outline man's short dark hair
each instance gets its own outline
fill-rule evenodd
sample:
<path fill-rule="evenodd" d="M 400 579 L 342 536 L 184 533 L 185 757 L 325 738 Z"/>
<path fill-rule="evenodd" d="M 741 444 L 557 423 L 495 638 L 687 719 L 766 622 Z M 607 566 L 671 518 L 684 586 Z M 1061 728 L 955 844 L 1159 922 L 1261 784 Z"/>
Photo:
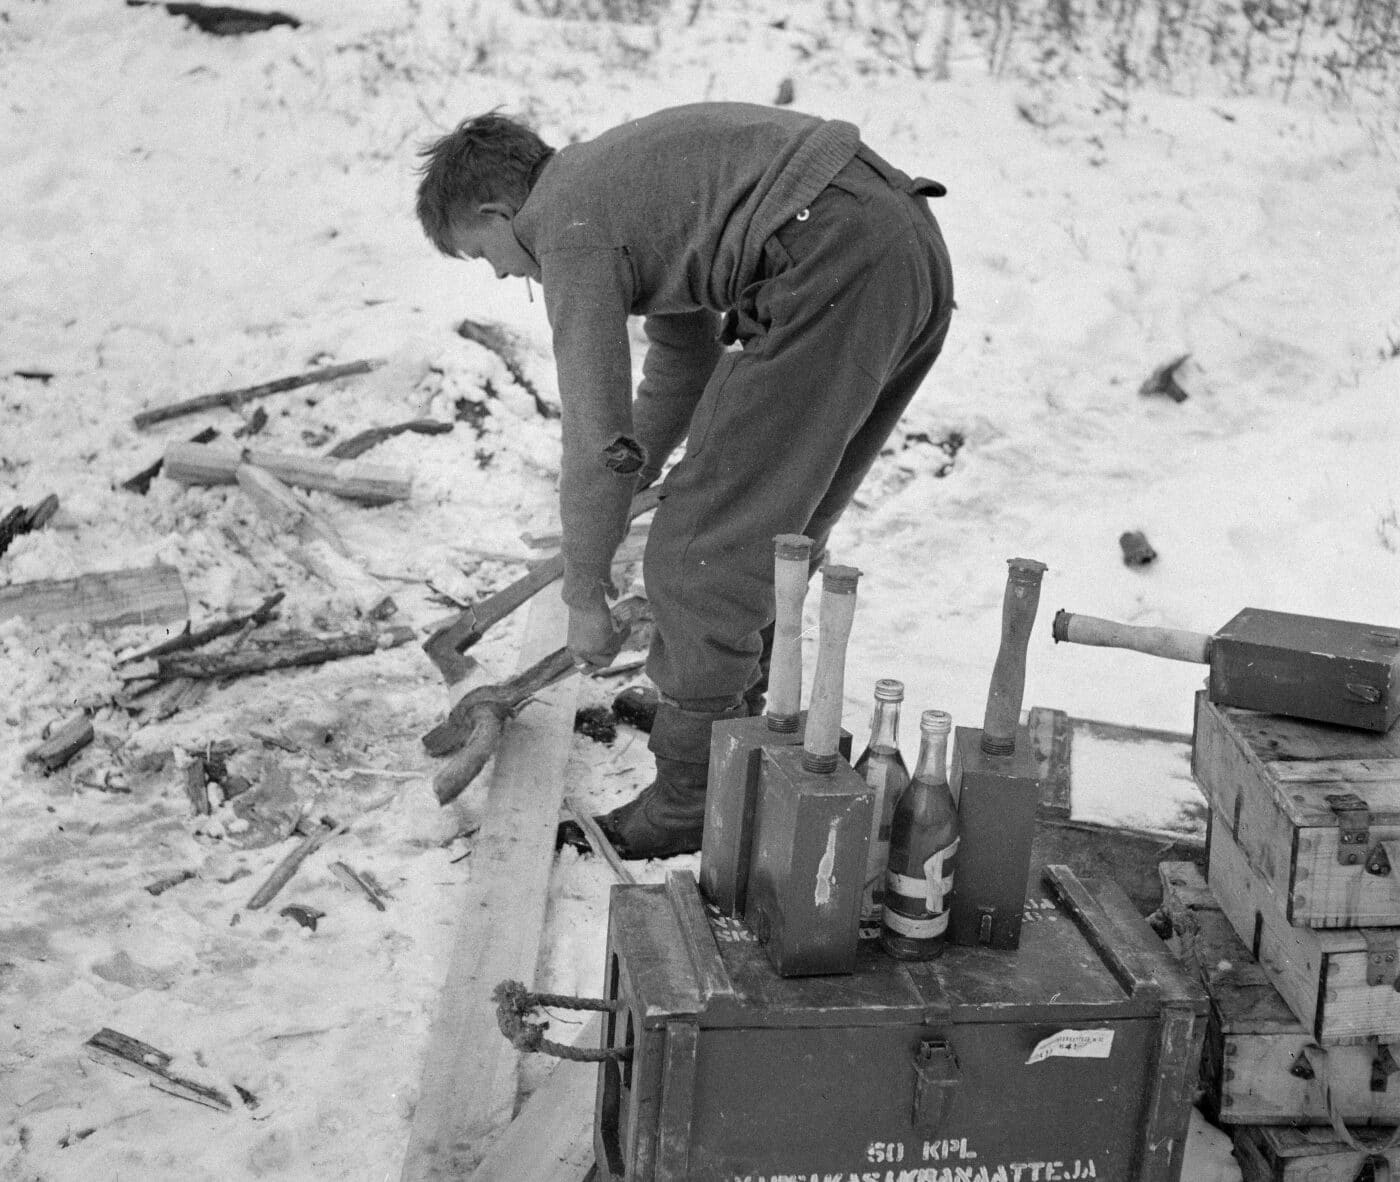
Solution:
<path fill-rule="evenodd" d="M 456 257 L 450 238 L 454 225 L 475 220 L 480 205 L 499 201 L 518 210 L 524 203 L 536 176 L 553 151 L 533 130 L 505 116 L 492 112 L 464 120 L 451 132 L 419 149 L 425 162 L 421 165 L 416 210 L 425 234 L 440 252 Z"/>

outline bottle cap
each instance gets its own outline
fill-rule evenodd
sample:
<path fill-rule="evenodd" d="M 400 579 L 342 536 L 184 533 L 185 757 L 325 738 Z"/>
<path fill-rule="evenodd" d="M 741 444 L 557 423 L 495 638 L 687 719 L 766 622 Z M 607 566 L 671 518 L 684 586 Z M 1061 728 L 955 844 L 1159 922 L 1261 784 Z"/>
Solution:
<path fill-rule="evenodd" d="M 877 680 L 874 691 L 874 696 L 877 701 L 894 702 L 899 702 L 903 700 L 905 690 L 904 683 L 896 679 L 885 678 Z"/>
<path fill-rule="evenodd" d="M 950 733 L 952 725 L 951 713 L 940 710 L 925 710 L 920 717 L 920 725 L 921 733 L 929 735 L 946 735 Z"/>

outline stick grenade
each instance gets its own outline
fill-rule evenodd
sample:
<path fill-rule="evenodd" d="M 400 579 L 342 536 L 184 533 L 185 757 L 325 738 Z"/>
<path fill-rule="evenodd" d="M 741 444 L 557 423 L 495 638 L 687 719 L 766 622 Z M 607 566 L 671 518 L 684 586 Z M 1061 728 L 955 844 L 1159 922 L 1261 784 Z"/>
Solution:
<path fill-rule="evenodd" d="M 774 537 L 775 621 L 765 716 L 727 720 L 713 724 L 699 882 L 702 894 L 726 916 L 743 916 L 750 871 L 753 823 L 759 784 L 760 749 L 766 746 L 800 745 L 804 739 L 806 715 L 800 710 L 802 686 L 802 631 L 813 541 L 803 535 L 784 534 Z M 844 734 L 844 753 L 850 757 L 850 735 Z"/>
<path fill-rule="evenodd" d="M 1128 649 L 1169 659 L 1209 665 L 1207 698 L 1217 704 L 1380 732 L 1388 731 L 1400 716 L 1400 629 L 1245 607 L 1213 636 L 1179 629 L 1135 626 L 1063 611 L 1056 614 L 1052 633 L 1056 641 Z"/>
<path fill-rule="evenodd" d="M 761 751 L 745 917 L 779 975 L 794 976 L 851 972 L 855 964 L 874 792 L 841 755 L 841 717 L 846 649 L 854 612 L 859 572 L 849 567 L 829 566 L 824 569 L 818 656 L 802 745 L 764 746 Z"/>
<path fill-rule="evenodd" d="M 1019 944 L 1037 810 L 1041 794 L 1040 773 L 1029 738 L 1020 722 L 1028 644 L 1046 565 L 1033 559 L 1010 559 L 1003 605 L 1001 642 L 992 675 L 983 728 L 955 728 L 950 786 L 959 811 L 958 880 L 950 911 L 949 937 L 953 943 L 1011 949 Z"/>

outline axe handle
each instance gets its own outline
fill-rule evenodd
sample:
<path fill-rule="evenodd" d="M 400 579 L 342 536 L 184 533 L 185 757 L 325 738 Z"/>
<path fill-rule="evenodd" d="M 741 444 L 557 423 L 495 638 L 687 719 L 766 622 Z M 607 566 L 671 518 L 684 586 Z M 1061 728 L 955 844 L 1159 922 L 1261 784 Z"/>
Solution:
<path fill-rule="evenodd" d="M 531 598 L 564 574 L 563 552 L 558 552 L 535 566 L 526 574 L 498 592 L 467 608 L 450 623 L 434 632 L 421 646 L 450 684 L 460 680 L 463 674 L 459 657 L 477 641 L 486 630 L 516 610 Z M 660 500 L 659 487 L 653 486 L 635 495 L 629 510 L 629 521 L 655 508 Z"/>
<path fill-rule="evenodd" d="M 770 729 L 780 732 L 794 732 L 798 726 L 802 680 L 802 636 L 803 610 L 808 584 L 812 539 L 796 534 L 784 534 L 774 537 L 775 565 L 775 611 L 774 634 L 769 675 L 767 718 Z"/>
<path fill-rule="evenodd" d="M 844 690 L 844 671 L 847 645 L 853 620 L 859 571 L 848 566 L 826 566 L 823 571 L 823 586 L 820 615 L 819 649 L 813 680 L 804 745 L 803 766 L 807 771 L 819 773 L 834 771 L 837 764 Z"/>
<path fill-rule="evenodd" d="M 1210 664 L 1212 636 L 1187 630 L 1130 625 L 1061 610 L 1055 616 L 1052 633 L 1054 640 L 1080 644 L 1127 649 L 1168 659 L 1191 663 Z"/>
<path fill-rule="evenodd" d="M 1003 602 L 1001 640 L 990 683 L 980 747 L 987 755 L 1008 755 L 1014 753 L 1024 689 L 1028 643 L 1038 605 L 1042 578 L 1046 565 L 1034 559 L 1013 558 L 1008 561 L 1008 573 Z"/>

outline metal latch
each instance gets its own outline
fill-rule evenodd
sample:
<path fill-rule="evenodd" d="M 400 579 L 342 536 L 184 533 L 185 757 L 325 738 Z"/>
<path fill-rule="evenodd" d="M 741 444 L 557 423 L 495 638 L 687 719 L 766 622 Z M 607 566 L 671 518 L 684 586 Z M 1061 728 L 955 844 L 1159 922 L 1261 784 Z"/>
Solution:
<path fill-rule="evenodd" d="M 1397 978 L 1397 943 L 1395 929 L 1364 928 L 1359 930 L 1365 943 L 1367 959 L 1366 972 L 1367 984 L 1371 986 L 1382 985 L 1394 986 Z"/>
<path fill-rule="evenodd" d="M 948 1042 L 942 1039 L 928 1039 L 920 1042 L 914 1053 L 915 1082 L 913 1108 L 913 1122 L 917 1131 L 926 1136 L 935 1135 L 944 1129 L 956 1090 L 962 1083 L 960 1069 L 956 1056 Z"/>
<path fill-rule="evenodd" d="M 1366 801 L 1354 793 L 1335 793 L 1326 795 L 1326 800 L 1337 819 L 1339 834 L 1338 863 L 1344 865 L 1356 865 L 1364 859 L 1369 840 L 1370 813 Z"/>
<path fill-rule="evenodd" d="M 1400 840 L 1379 840 L 1367 854 L 1365 868 L 1368 873 L 1379 876 L 1388 876 L 1400 862 Z"/>
<path fill-rule="evenodd" d="M 1317 1073 L 1309 1053 L 1310 1048 L 1306 1046 L 1300 1049 L 1289 1068 L 1290 1073 L 1295 1077 L 1306 1080 L 1311 1080 L 1315 1078 Z"/>
<path fill-rule="evenodd" d="M 1400 1071 L 1400 1067 L 1387 1044 L 1375 1040 L 1371 1064 L 1370 1087 L 1371 1092 L 1383 1092 L 1387 1091 L 1388 1076 Z"/>

